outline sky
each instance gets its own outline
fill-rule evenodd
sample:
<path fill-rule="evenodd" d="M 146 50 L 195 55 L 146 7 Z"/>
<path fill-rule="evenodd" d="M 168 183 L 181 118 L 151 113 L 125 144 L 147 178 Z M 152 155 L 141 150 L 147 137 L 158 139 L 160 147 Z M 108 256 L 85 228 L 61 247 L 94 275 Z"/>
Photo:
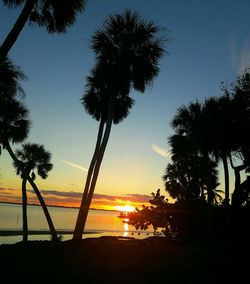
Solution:
<path fill-rule="evenodd" d="M 24 101 L 30 112 L 32 127 L 27 142 L 43 144 L 52 154 L 53 169 L 46 180 L 37 179 L 37 184 L 48 204 L 75 206 L 79 205 L 89 164 L 93 153 L 99 124 L 86 113 L 80 103 L 80 99 L 84 91 L 85 79 L 94 63 L 94 57 L 90 47 L 90 40 L 96 29 L 101 28 L 104 21 L 109 15 L 122 12 L 127 8 L 138 12 L 142 18 L 152 20 L 159 26 L 164 28 L 162 33 L 170 39 L 165 43 L 167 52 L 160 62 L 160 73 L 144 94 L 134 92 L 130 94 L 136 102 L 128 118 L 119 124 L 113 127 L 101 169 L 92 206 L 96 208 L 114 209 L 114 206 L 126 205 L 139 206 L 146 203 L 150 194 L 160 188 L 162 194 L 166 195 L 162 178 L 166 167 L 170 160 L 169 146 L 166 139 L 174 132 L 169 125 L 178 107 L 196 100 L 203 101 L 206 97 L 221 96 L 221 82 L 230 83 L 250 64 L 250 0 L 244 0 L 127 0 L 92 0 L 87 2 L 86 11 L 78 16 L 75 23 L 66 34 L 48 34 L 45 29 L 26 25 L 9 54 L 14 63 L 22 68 L 28 79 L 22 83 L 26 96 Z M 0 201 L 20 201 L 21 191 L 21 179 L 15 175 L 11 160 L 4 151 L 0 158 Z M 0 2 L 0 42 L 2 42 L 18 16 L 20 9 L 9 9 Z M 29 202 L 35 202 L 35 195 L 29 190 Z M 223 190 L 223 176 L 221 170 L 220 186 Z M 232 191 L 233 175 L 230 182 Z M 21 145 L 13 145 L 14 150 Z"/>

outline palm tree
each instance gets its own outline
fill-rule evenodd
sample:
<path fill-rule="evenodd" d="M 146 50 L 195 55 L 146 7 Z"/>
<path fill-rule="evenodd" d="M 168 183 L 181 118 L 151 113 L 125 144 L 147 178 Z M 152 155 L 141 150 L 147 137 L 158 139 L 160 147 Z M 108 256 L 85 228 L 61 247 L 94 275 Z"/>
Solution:
<path fill-rule="evenodd" d="M 4 5 L 6 5 L 11 8 L 16 8 L 20 6 L 23 6 L 22 10 L 14 25 L 0 47 L 0 59 L 5 58 L 8 54 L 9 51 L 14 44 L 27 21 L 30 23 L 38 25 L 40 27 L 45 27 L 49 33 L 62 33 L 66 32 L 68 27 L 72 25 L 75 22 L 77 14 L 81 12 L 85 9 L 86 4 L 86 0 L 76 0 L 72 1 L 64 0 L 59 1 L 37 0 L 2 0 Z"/>
<path fill-rule="evenodd" d="M 92 48 L 96 56 L 96 64 L 88 80 L 87 91 L 82 99 L 85 109 L 96 119 L 100 122 L 96 146 L 89 168 L 82 200 L 76 224 L 73 238 L 81 240 L 90 204 L 92 199 L 101 164 L 107 144 L 113 123 L 117 123 L 127 116 L 133 101 L 128 97 L 131 89 L 132 88 L 143 93 L 148 85 L 150 85 L 159 72 L 159 60 L 164 53 L 163 46 L 163 39 L 158 35 L 159 31 L 159 27 L 155 26 L 153 22 L 148 22 L 140 18 L 138 14 L 127 10 L 122 14 L 111 16 L 105 21 L 103 30 L 98 29 L 92 39 Z"/>
<path fill-rule="evenodd" d="M 211 159 L 210 154 L 217 160 L 221 159 L 224 168 L 225 186 L 225 198 L 224 202 L 225 206 L 229 206 L 229 178 L 228 159 L 231 149 L 231 138 L 232 118 L 231 101 L 229 96 L 225 95 L 219 98 L 213 98 L 206 99 L 204 104 L 202 105 L 197 102 L 191 103 L 188 107 L 184 106 L 178 109 L 176 114 L 171 124 L 177 134 L 188 136 L 198 148 L 202 156 L 208 161 Z M 212 188 L 211 193 L 212 195 Z"/>
<path fill-rule="evenodd" d="M 234 171 L 235 177 L 235 186 L 234 191 L 232 197 L 232 205 L 234 205 L 234 196 L 237 196 L 237 193 L 240 188 L 241 180 L 241 171 L 245 170 L 247 172 L 250 168 L 250 152 L 249 148 L 250 126 L 249 128 L 250 122 L 250 75 L 249 71 L 247 71 L 238 77 L 231 90 L 228 90 L 228 88 L 224 88 L 225 93 L 229 94 L 231 98 L 233 112 L 231 133 L 233 133 L 231 140 L 232 147 L 232 151 L 229 157 L 231 167 Z"/>
<path fill-rule="evenodd" d="M 12 61 L 8 58 L 7 57 L 1 60 L 0 61 L 0 96 L 8 96 L 9 98 L 14 97 L 18 94 L 19 94 L 24 97 L 25 93 L 19 81 L 27 78 L 20 68 L 19 67 L 14 65 Z"/>
<path fill-rule="evenodd" d="M 51 159 L 51 154 L 45 150 L 43 145 L 26 143 L 22 145 L 22 148 L 16 151 L 16 157 L 20 162 L 14 164 L 18 174 L 20 174 L 22 181 L 22 192 L 23 200 L 22 204 L 23 208 L 23 241 L 27 241 L 28 237 L 28 233 L 27 210 L 27 202 L 26 185 L 27 181 L 31 175 L 32 180 L 35 180 L 36 176 L 35 171 L 36 170 L 38 175 L 45 180 L 48 176 L 48 172 L 52 169 L 53 166 L 50 161 Z"/>
<path fill-rule="evenodd" d="M 0 98 L 0 144 L 3 148 L 7 150 L 10 156 L 15 164 L 21 167 L 21 163 L 18 159 L 10 146 L 10 142 L 14 144 L 22 142 L 27 136 L 29 131 L 30 126 L 30 122 L 28 116 L 28 111 L 20 102 L 15 99 L 7 99 L 3 95 Z M 52 240 L 58 240 L 57 235 L 51 218 L 45 203 L 42 197 L 40 192 L 32 178 L 28 175 L 27 179 L 36 194 L 44 212 L 47 221 L 49 226 L 52 237 Z"/>
<path fill-rule="evenodd" d="M 216 98 L 210 98 L 206 100 L 203 107 L 204 123 L 204 127 L 207 133 L 206 137 L 207 143 L 209 150 L 213 155 L 216 159 L 221 159 L 223 166 L 224 170 L 225 190 L 225 195 L 224 204 L 227 208 L 230 202 L 229 193 L 229 177 L 228 158 L 230 154 L 232 147 L 231 143 L 232 131 L 232 118 L 231 99 L 227 95 Z"/>
<path fill-rule="evenodd" d="M 186 173 L 189 167 L 191 170 L 191 177 L 193 174 L 193 170 L 196 174 L 196 181 L 199 181 L 201 192 L 201 198 L 204 199 L 206 190 L 208 206 L 207 207 L 207 237 L 209 240 L 212 235 L 212 207 L 215 197 L 215 190 L 218 185 L 217 178 L 218 180 L 216 167 L 218 161 L 211 156 L 211 137 L 214 137 L 213 132 L 209 132 L 210 127 L 215 124 L 210 124 L 208 119 L 204 115 L 204 106 L 197 101 L 194 103 L 190 103 L 187 107 L 185 106 L 180 107 L 171 123 L 176 133 L 170 140 L 170 143 L 177 158 L 177 161 L 181 159 L 180 166 L 178 167 L 184 168 L 184 173 Z M 169 179 L 168 168 L 166 168 L 165 183 L 167 191 L 170 189 L 169 184 Z M 191 161 L 189 161 L 190 158 L 186 160 L 193 152 L 195 156 L 191 155 Z M 193 146 L 186 149 L 188 144 Z M 183 158 L 185 162 L 182 162 Z"/>
<path fill-rule="evenodd" d="M 163 179 L 165 183 L 165 188 L 171 197 L 175 198 L 180 201 L 190 200 L 204 198 L 204 193 L 205 189 L 209 193 L 218 185 L 217 180 L 217 171 L 216 169 L 217 163 L 209 157 L 203 155 L 199 152 L 199 148 L 197 146 L 188 136 L 176 135 L 172 135 L 169 139 L 169 143 L 171 147 L 172 157 L 172 162 L 168 164 Z M 208 193 L 208 203 L 210 196 Z"/>

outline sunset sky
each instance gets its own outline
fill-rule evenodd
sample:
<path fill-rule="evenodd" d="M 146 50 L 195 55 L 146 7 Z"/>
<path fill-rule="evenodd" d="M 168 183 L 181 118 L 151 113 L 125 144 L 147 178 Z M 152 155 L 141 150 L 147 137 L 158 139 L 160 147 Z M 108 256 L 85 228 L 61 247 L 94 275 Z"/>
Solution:
<path fill-rule="evenodd" d="M 27 94 L 24 101 L 30 112 L 32 127 L 27 141 L 44 145 L 52 154 L 53 169 L 46 180 L 37 179 L 37 184 L 48 204 L 76 206 L 79 204 L 84 185 L 87 169 L 93 153 L 98 128 L 98 124 L 84 110 L 80 103 L 80 99 L 84 91 L 85 79 L 94 63 L 94 58 L 89 46 L 89 41 L 96 28 L 101 26 L 106 17 L 111 14 L 123 12 L 127 8 L 137 11 L 143 17 L 153 21 L 158 25 L 165 28 L 163 32 L 170 40 L 166 45 L 167 52 L 160 64 L 161 71 L 151 87 L 143 94 L 132 92 L 131 96 L 137 101 L 127 120 L 113 127 L 99 177 L 92 206 L 98 208 L 113 209 L 117 206 L 129 204 L 135 206 L 145 204 L 149 198 L 150 193 L 160 188 L 162 193 L 166 195 L 162 178 L 167 164 L 170 160 L 169 149 L 167 139 L 172 132 L 169 124 L 178 107 L 197 99 L 202 101 L 207 97 L 221 95 L 220 87 L 222 82 L 230 83 L 234 81 L 236 76 L 250 64 L 250 0 L 244 0 L 130 0 L 118 0 L 88 0 L 85 12 L 78 16 L 76 23 L 63 35 L 50 35 L 43 29 L 27 25 L 16 42 L 9 55 L 16 65 L 20 66 L 29 79 L 22 84 Z M 0 201 L 20 201 L 21 191 L 21 179 L 15 175 L 11 160 L 4 151 L 0 158 Z M 4 6 L 0 1 L 0 43 L 4 39 L 14 22 L 20 10 L 11 10 Z M 35 195 L 29 191 L 29 202 L 35 202 Z M 221 188 L 225 185 L 221 174 Z"/>

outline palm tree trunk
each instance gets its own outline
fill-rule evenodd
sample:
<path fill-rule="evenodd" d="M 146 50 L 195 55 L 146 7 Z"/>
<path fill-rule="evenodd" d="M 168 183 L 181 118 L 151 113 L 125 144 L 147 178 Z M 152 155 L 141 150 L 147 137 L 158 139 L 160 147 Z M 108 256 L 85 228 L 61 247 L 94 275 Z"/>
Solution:
<path fill-rule="evenodd" d="M 227 160 L 225 153 L 223 153 L 222 156 L 222 160 L 224 169 L 225 187 L 225 197 L 224 201 L 225 209 L 225 238 L 228 238 L 230 235 L 230 211 L 229 204 L 230 206 L 229 189 L 229 172 Z"/>
<path fill-rule="evenodd" d="M 23 220 L 23 241 L 26 242 L 28 241 L 28 229 L 27 212 L 27 198 L 26 185 L 27 179 L 28 178 L 24 177 L 22 179 L 22 202 Z"/>
<path fill-rule="evenodd" d="M 33 9 L 36 0 L 26 0 L 26 2 L 20 14 L 11 30 L 5 39 L 3 43 L 0 47 L 0 60 L 4 58 L 8 55 L 8 53 L 14 44 L 23 28 L 25 25 Z"/>
<path fill-rule="evenodd" d="M 213 201 L 212 194 L 212 188 L 210 182 L 208 182 L 207 195 L 208 193 L 207 204 L 207 215 L 206 222 L 207 220 L 206 229 L 206 237 L 207 241 L 210 241 L 212 238 L 212 205 Z"/>
<path fill-rule="evenodd" d="M 41 206 L 42 206 L 43 211 L 47 221 L 51 234 L 52 241 L 57 241 L 58 239 L 58 237 L 55 228 L 48 210 L 43 198 L 39 190 L 34 182 L 31 178 L 32 177 L 28 176 L 28 180 L 33 189 L 36 194 Z"/>
<path fill-rule="evenodd" d="M 89 191 L 88 196 L 85 202 L 84 210 L 82 218 L 83 225 L 81 233 L 81 239 L 84 230 L 88 214 L 90 205 L 92 200 L 96 184 L 100 169 L 100 168 L 103 158 L 106 148 L 111 131 L 112 123 L 112 115 L 106 125 L 105 132 L 103 138 L 102 144 L 101 144 L 99 153 L 97 158 L 96 165 L 94 171 L 92 180 Z"/>
<path fill-rule="evenodd" d="M 224 203 L 227 208 L 229 205 L 230 200 L 229 195 L 229 172 L 227 160 L 226 156 L 223 152 L 222 157 L 222 159 L 224 170 L 225 189 L 225 198 Z"/>
<path fill-rule="evenodd" d="M 84 225 L 83 222 L 83 216 L 85 209 L 85 202 L 87 198 L 89 190 L 90 183 L 92 179 L 93 173 L 96 163 L 103 135 L 104 126 L 105 122 L 104 119 L 101 119 L 98 132 L 97 140 L 93 156 L 89 167 L 87 176 L 85 184 L 84 192 L 82 198 L 80 207 L 74 231 L 73 238 L 73 239 L 78 240 L 82 239 L 82 234 Z"/>
<path fill-rule="evenodd" d="M 52 240 L 58 240 L 57 234 L 54 226 L 52 220 L 45 203 L 43 199 L 39 190 L 33 180 L 28 175 L 27 179 L 32 187 L 37 196 L 38 199 L 41 205 L 47 221 L 51 234 Z M 4 144 L 5 147 L 12 159 L 15 163 L 20 164 L 20 162 L 15 155 L 11 148 L 8 139 Z"/>
<path fill-rule="evenodd" d="M 231 155 L 230 156 L 230 162 L 231 166 L 234 171 L 235 179 L 235 185 L 234 190 L 232 196 L 232 204 L 233 206 L 237 206 L 237 197 L 236 197 L 240 187 L 241 181 L 241 177 L 240 172 L 245 169 L 246 169 L 246 165 L 244 162 L 243 164 L 238 166 L 234 166 L 233 163 Z"/>

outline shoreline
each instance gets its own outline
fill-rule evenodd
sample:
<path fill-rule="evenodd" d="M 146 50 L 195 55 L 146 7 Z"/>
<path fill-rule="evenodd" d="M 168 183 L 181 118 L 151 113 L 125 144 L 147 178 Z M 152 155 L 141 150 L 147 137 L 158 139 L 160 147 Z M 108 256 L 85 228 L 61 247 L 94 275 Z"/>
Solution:
<path fill-rule="evenodd" d="M 62 208 L 67 209 L 75 209 L 79 210 L 79 207 L 69 206 L 52 205 L 46 205 L 46 207 Z M 102 209 L 94 208 L 90 208 L 90 210 L 97 211 L 101 211 L 116 212 L 120 213 L 122 211 L 114 210 Z M 0 201 L 0 204 L 4 204 L 17 205 L 21 206 L 22 204 L 23 203 L 13 202 Z M 42 207 L 40 206 L 42 205 L 33 203 L 29 203 L 26 205 L 33 206 Z"/>
<path fill-rule="evenodd" d="M 2 236 L 6 237 L 11 236 L 20 236 L 23 234 L 22 230 L 0 230 L 0 234 L 1 238 Z M 28 235 L 49 235 L 51 234 L 50 231 L 46 230 L 30 230 L 29 232 L 28 230 Z M 60 235 L 72 235 L 74 231 L 72 230 L 57 230 L 57 234 Z M 102 232 L 96 231 L 87 231 L 82 234 L 84 235 L 95 234 L 99 234 Z"/>

